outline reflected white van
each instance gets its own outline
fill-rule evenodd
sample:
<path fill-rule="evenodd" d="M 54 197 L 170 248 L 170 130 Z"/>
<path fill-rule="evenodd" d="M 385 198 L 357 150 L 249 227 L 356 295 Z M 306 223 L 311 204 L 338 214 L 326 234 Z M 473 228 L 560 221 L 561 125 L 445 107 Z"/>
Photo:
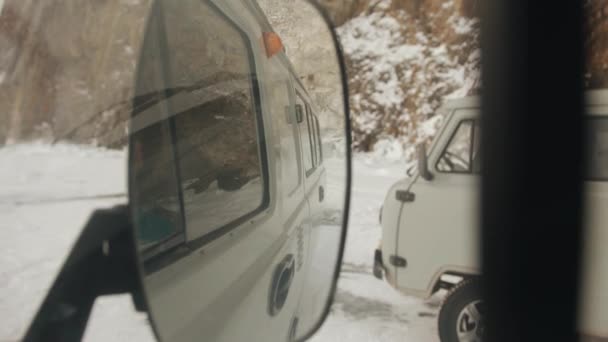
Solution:
<path fill-rule="evenodd" d="M 325 205 L 326 173 L 323 161 L 321 133 L 315 103 L 300 80 L 287 56 L 282 42 L 257 3 L 236 0 L 198 1 L 159 2 L 160 14 L 150 19 L 140 63 L 130 138 L 131 156 L 131 202 L 143 272 L 142 282 L 157 336 L 164 341 L 195 341 L 201 336 L 214 341 L 263 341 L 270 335 L 292 340 L 310 333 L 320 320 L 331 292 L 340 238 L 339 230 L 321 228 Z M 169 64 L 166 77 L 158 77 L 159 60 Z M 179 51 L 166 60 L 161 59 L 164 45 L 168 51 Z M 322 245 L 328 252 L 314 258 Z M 170 95 L 153 97 L 159 89 Z M 318 274 L 318 269 L 327 270 L 326 274 Z"/>
<path fill-rule="evenodd" d="M 380 279 L 385 278 L 394 288 L 407 295 L 426 298 L 443 288 L 448 290 L 438 317 L 438 330 L 442 342 L 482 340 L 484 327 L 483 316 L 483 302 L 480 297 L 479 284 L 481 280 L 478 226 L 478 196 L 481 167 L 479 155 L 480 127 L 479 123 L 480 101 L 479 97 L 468 97 L 447 102 L 440 110 L 446 119 L 427 152 L 425 146 L 418 146 L 418 170 L 393 185 L 386 196 L 381 212 L 382 240 L 374 255 L 374 275 Z M 608 175 L 608 90 L 587 92 L 587 119 L 590 165 L 585 179 L 588 229 L 584 251 L 585 255 L 579 330 L 586 336 L 608 338 L 608 275 L 608 238 Z"/>

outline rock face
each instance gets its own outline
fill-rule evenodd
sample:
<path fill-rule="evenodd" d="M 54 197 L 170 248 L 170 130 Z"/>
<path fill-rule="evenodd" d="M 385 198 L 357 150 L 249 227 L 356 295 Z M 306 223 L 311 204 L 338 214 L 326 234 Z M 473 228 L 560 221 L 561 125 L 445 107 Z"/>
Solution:
<path fill-rule="evenodd" d="M 608 88 L 608 3 L 600 0 L 587 0 L 585 3 L 585 8 L 588 20 L 585 32 L 585 47 L 587 51 L 587 57 L 585 81 L 585 86 L 591 89 Z"/>
<path fill-rule="evenodd" d="M 85 1 L 62 1 L 6 0 L 0 15 L 0 108 L 7 109 L 0 112 L 0 143 L 9 143 L 25 139 L 65 139 L 85 143 L 94 143 L 106 146 L 120 145 L 126 129 L 124 121 L 128 115 L 129 102 L 132 97 L 134 71 L 150 0 Z"/>
<path fill-rule="evenodd" d="M 151 0 L 55 1 L 5 0 L 0 17 L 0 109 L 0 144 L 33 139 L 62 140 L 116 147 L 124 146 L 125 122 L 130 112 L 135 69 Z M 356 150 L 401 150 L 408 159 L 416 143 L 429 140 L 442 119 L 436 110 L 447 97 L 459 97 L 476 91 L 479 86 L 480 53 L 478 47 L 479 24 L 478 20 L 480 0 L 318 0 L 336 26 L 346 59 L 354 140 Z M 329 33 L 312 7 L 304 4 L 304 0 L 257 0 L 283 39 L 299 77 L 319 105 L 321 126 L 338 128 L 341 124 L 342 95 L 336 57 Z M 585 0 L 588 17 L 584 44 L 588 52 L 585 84 L 590 88 L 608 88 L 608 6 L 602 0 Z M 65 30 L 66 26 L 79 29 Z"/>
<path fill-rule="evenodd" d="M 475 3 L 471 1 L 439 0 L 396 1 L 382 0 L 370 2 L 369 7 L 338 29 L 346 56 L 348 69 L 354 144 L 355 149 L 365 151 L 376 149 L 401 149 L 407 160 L 414 153 L 415 143 L 429 140 L 442 120 L 436 111 L 447 96 L 460 97 L 475 91 L 479 83 L 480 55 L 478 46 L 479 22 L 469 14 L 474 13 Z"/>
<path fill-rule="evenodd" d="M 60 1 L 6 0 L 0 14 L 0 108 L 7 109 L 0 112 L 0 145 L 25 140 L 67 141 L 111 147 L 120 147 L 125 145 L 126 124 L 132 105 L 136 67 L 139 58 L 145 26 L 152 0 Z M 319 107 L 321 123 L 323 127 L 341 125 L 343 117 L 334 113 L 342 109 L 339 68 L 330 33 L 320 20 L 313 7 L 303 0 L 260 0 L 261 5 L 266 8 L 271 22 L 284 37 L 289 56 L 293 61 L 301 81 L 307 86 Z M 200 64 L 201 55 L 184 47 L 184 52 L 192 65 Z"/>
<path fill-rule="evenodd" d="M 334 26 L 337 27 L 341 26 L 349 20 L 357 16 L 367 9 L 371 7 L 370 0 L 319 0 L 318 2 L 326 11 L 332 21 Z"/>

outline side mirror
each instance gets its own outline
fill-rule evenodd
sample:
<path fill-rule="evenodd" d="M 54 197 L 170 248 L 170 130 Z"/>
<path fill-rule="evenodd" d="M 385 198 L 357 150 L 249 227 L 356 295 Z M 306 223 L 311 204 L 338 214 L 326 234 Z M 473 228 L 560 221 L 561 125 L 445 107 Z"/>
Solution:
<path fill-rule="evenodd" d="M 148 25 L 136 76 L 134 108 L 130 122 L 129 200 L 145 302 L 158 338 L 162 341 L 256 341 L 303 340 L 315 332 L 328 314 L 340 268 L 344 241 L 347 190 L 350 180 L 348 138 L 349 132 L 343 71 L 333 32 L 317 9 L 306 0 L 296 0 L 277 6 L 268 1 L 251 2 L 215 0 L 155 0 Z M 316 109 L 319 90 L 327 91 L 327 84 L 332 91 L 338 107 L 322 113 L 320 130 L 305 118 L 307 108 Z M 322 141 L 336 136 L 344 148 L 332 155 L 331 163 L 315 162 L 321 153 Z M 284 46 L 299 46 L 298 39 L 314 39 L 318 47 L 312 59 L 309 52 L 290 48 L 287 56 Z M 322 83 L 302 84 L 299 73 L 312 74 Z M 266 15 L 272 19 L 273 11 L 280 11 L 282 21 L 270 28 Z M 304 28 L 293 38 L 292 26 Z M 331 223 L 324 218 L 336 215 L 341 218 Z"/>
<path fill-rule="evenodd" d="M 433 174 L 429 171 L 428 166 L 428 162 L 427 158 L 426 147 L 424 143 L 420 143 L 417 147 L 416 149 L 417 153 L 418 167 L 418 171 L 421 177 L 425 180 L 430 181 L 434 178 Z"/>

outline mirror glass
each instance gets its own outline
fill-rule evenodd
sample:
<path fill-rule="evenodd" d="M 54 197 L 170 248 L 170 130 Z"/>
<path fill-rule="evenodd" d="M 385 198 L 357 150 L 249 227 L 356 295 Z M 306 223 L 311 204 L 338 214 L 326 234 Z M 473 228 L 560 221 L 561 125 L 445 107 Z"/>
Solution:
<path fill-rule="evenodd" d="M 139 62 L 129 132 L 129 195 L 134 231 L 146 298 L 156 334 L 162 341 L 240 341 L 299 340 L 313 333 L 323 320 L 333 293 L 342 247 L 348 176 L 347 128 L 341 68 L 331 30 L 315 7 L 305 1 L 261 1 L 159 0 L 154 3 L 148 20 Z"/>

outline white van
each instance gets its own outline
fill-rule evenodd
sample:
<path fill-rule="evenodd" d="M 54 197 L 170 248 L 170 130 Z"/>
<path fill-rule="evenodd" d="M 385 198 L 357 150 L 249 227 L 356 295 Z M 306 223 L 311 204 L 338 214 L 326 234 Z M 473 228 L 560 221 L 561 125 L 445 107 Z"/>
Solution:
<path fill-rule="evenodd" d="M 427 298 L 442 288 L 449 289 L 438 316 L 438 330 L 442 342 L 483 340 L 483 303 L 479 294 L 480 258 L 478 254 L 478 186 L 480 182 L 480 163 L 478 151 L 480 132 L 479 118 L 480 98 L 469 97 L 447 102 L 440 110 L 446 119 L 426 154 L 424 146 L 418 148 L 418 170 L 393 185 L 387 195 L 381 211 L 382 240 L 374 255 L 374 275 L 380 279 L 385 278 L 394 288 L 407 295 Z M 579 325 L 580 332 L 587 336 L 608 338 L 608 247 L 608 229 L 604 229 L 608 222 L 608 114 L 608 91 L 589 91 L 587 95 L 587 119 L 590 142 L 590 165 L 586 180 L 586 196 L 588 225 L 587 242 L 585 246 L 585 273 Z"/>

